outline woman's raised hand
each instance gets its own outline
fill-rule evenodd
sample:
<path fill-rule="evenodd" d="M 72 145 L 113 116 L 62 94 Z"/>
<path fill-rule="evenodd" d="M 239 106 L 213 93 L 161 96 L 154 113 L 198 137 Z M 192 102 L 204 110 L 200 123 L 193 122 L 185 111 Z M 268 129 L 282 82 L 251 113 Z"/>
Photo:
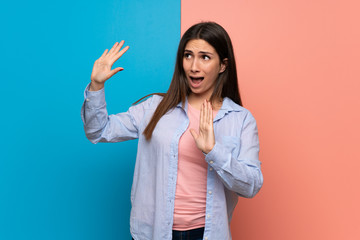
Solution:
<path fill-rule="evenodd" d="M 112 77 L 112 76 L 118 72 L 123 70 L 124 69 L 120 67 L 114 68 L 116 69 L 111 69 L 113 64 L 129 49 L 129 45 L 121 49 L 124 44 L 124 43 L 123 39 L 120 43 L 116 42 L 110 50 L 106 49 L 100 58 L 95 61 L 92 72 L 91 76 L 91 80 L 90 91 L 96 91 L 102 89 L 104 86 L 105 81 Z"/>
<path fill-rule="evenodd" d="M 205 100 L 202 105 L 200 111 L 200 115 L 199 132 L 197 133 L 194 129 L 190 129 L 190 131 L 192 135 L 193 136 L 197 146 L 201 151 L 207 154 L 208 153 L 212 150 L 215 144 L 215 138 L 213 126 L 213 111 L 211 103 L 209 101 Z"/>

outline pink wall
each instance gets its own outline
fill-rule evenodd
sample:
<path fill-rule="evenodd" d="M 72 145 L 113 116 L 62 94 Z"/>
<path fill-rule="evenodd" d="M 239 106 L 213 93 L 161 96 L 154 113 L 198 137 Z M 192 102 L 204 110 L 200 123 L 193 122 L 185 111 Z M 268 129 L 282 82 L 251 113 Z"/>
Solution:
<path fill-rule="evenodd" d="M 357 1 L 334 1 L 330 0 L 308 1 L 264 0 L 244 1 L 182 0 L 182 32 L 191 25 L 202 20 L 210 20 L 218 22 L 226 28 L 232 38 L 236 54 L 241 92 L 245 107 L 252 111 L 258 123 L 261 148 L 261 157 L 264 180 L 264 187 L 254 199 L 240 199 L 232 223 L 233 239 L 259 240 L 306 239 L 360 239 L 360 105 L 360 18 L 358 13 L 360 5 Z"/>

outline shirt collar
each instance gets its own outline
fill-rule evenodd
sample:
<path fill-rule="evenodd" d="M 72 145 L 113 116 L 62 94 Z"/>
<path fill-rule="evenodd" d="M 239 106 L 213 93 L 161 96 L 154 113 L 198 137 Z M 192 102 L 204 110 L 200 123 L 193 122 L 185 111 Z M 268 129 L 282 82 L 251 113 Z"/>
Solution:
<path fill-rule="evenodd" d="M 223 101 L 222 106 L 218 112 L 214 120 L 214 122 L 221 119 L 222 118 L 227 114 L 230 112 L 239 112 L 243 110 L 243 107 L 242 107 L 231 100 L 230 98 L 226 97 L 225 97 Z"/>
<path fill-rule="evenodd" d="M 242 107 L 234 102 L 229 98 L 225 97 L 223 101 L 221 109 L 218 112 L 214 120 L 214 122 L 221 119 L 222 118 L 227 114 L 234 111 L 237 112 L 239 112 L 243 110 L 243 107 Z M 187 114 L 188 106 L 188 101 L 187 96 L 185 100 L 184 110 Z M 181 108 L 182 108 L 182 102 L 179 102 L 176 107 Z"/>

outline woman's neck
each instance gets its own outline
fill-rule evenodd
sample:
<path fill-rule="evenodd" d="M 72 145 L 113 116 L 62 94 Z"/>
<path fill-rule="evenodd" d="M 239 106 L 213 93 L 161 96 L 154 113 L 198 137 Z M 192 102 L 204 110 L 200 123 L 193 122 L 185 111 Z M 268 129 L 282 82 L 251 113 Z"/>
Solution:
<path fill-rule="evenodd" d="M 207 96 L 198 96 L 194 94 L 190 94 L 188 97 L 188 103 L 194 108 L 200 110 L 201 108 L 201 106 L 205 100 L 210 100 L 210 96 L 206 97 Z M 215 99 L 212 103 L 213 108 L 216 112 L 217 111 L 221 108 L 222 104 L 222 99 Z"/>

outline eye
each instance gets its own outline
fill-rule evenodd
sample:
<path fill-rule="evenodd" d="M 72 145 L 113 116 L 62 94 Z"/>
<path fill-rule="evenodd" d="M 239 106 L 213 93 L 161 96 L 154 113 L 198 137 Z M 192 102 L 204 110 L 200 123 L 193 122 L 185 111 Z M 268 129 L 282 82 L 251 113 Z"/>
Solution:
<path fill-rule="evenodd" d="M 184 58 L 189 59 L 191 58 L 191 54 L 189 53 L 184 53 Z"/>
<path fill-rule="evenodd" d="M 201 57 L 205 60 L 210 60 L 210 57 L 208 55 L 204 55 Z"/>

